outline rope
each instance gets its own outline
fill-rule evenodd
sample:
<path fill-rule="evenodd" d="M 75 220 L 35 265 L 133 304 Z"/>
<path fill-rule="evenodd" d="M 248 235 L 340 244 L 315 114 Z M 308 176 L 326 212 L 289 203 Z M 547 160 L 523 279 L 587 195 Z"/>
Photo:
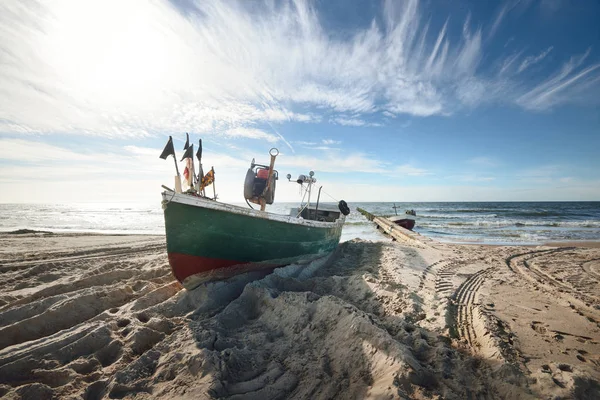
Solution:
<path fill-rule="evenodd" d="M 336 202 L 339 202 L 339 200 L 332 196 L 328 193 L 326 191 L 322 190 L 323 193 L 328 196 Z"/>
<path fill-rule="evenodd" d="M 176 193 L 177 192 L 173 191 L 173 194 L 169 200 L 163 200 L 161 203 L 161 204 L 163 208 L 164 211 L 165 208 L 171 201 L 175 195 Z"/>

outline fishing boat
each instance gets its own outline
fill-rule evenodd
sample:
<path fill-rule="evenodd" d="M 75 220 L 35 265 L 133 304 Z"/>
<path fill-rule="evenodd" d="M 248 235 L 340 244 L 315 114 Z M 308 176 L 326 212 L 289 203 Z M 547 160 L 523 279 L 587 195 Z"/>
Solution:
<path fill-rule="evenodd" d="M 192 289 L 205 282 L 226 279 L 238 274 L 292 264 L 305 264 L 332 254 L 338 245 L 345 217 L 351 211 L 342 199 L 337 207 L 319 205 L 320 193 L 315 204 L 311 204 L 311 193 L 316 181 L 312 171 L 307 175 L 300 175 L 294 182 L 301 186 L 305 201 L 287 215 L 274 214 L 265 210 L 266 205 L 274 202 L 276 182 L 280 176 L 274 168 L 275 159 L 279 153 L 277 149 L 270 149 L 271 161 L 270 165 L 257 164 L 253 159 L 246 175 L 244 186 L 244 196 L 249 208 L 218 202 L 215 193 L 212 199 L 206 195 L 205 179 L 199 174 L 192 189 L 182 193 L 166 188 L 162 195 L 162 204 L 164 212 L 168 258 L 174 276 L 187 290 Z M 212 183 L 214 189 L 214 168 L 212 170 Z M 255 209 L 250 203 L 260 206 Z M 291 182 L 291 174 L 286 176 Z M 201 149 L 199 158 L 201 167 Z"/>
<path fill-rule="evenodd" d="M 389 220 L 402 227 L 406 229 L 411 230 L 413 229 L 415 225 L 415 221 L 414 219 L 406 218 L 402 216 L 391 216 L 393 217 L 388 217 Z"/>
<path fill-rule="evenodd" d="M 409 217 L 407 215 L 416 216 L 416 212 L 413 210 L 406 210 L 405 212 L 406 216 L 398 216 L 397 211 L 397 207 L 394 202 L 393 210 L 394 208 L 396 215 L 394 216 L 388 217 L 389 220 L 402 227 L 409 230 L 413 229 L 415 225 L 415 219 Z"/>

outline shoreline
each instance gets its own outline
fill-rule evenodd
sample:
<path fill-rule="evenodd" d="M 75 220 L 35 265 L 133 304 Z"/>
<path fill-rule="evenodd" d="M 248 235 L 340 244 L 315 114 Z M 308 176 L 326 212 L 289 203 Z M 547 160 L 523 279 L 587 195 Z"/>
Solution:
<path fill-rule="evenodd" d="M 419 234 L 416 235 L 439 244 L 465 246 L 502 247 L 570 247 L 593 248 L 600 248 L 600 239 L 596 240 L 570 241 L 559 241 L 551 242 L 545 241 L 538 243 L 492 243 L 470 242 L 466 241 L 458 242 L 441 241 L 434 238 Z M 69 236 L 73 237 L 80 236 L 137 236 L 160 237 L 164 237 L 165 234 L 140 232 L 119 232 L 117 233 L 109 231 L 104 232 L 96 231 L 92 231 L 42 230 L 29 229 L 25 228 L 12 231 L 0 231 L 0 236 L 19 235 L 46 235 Z"/>

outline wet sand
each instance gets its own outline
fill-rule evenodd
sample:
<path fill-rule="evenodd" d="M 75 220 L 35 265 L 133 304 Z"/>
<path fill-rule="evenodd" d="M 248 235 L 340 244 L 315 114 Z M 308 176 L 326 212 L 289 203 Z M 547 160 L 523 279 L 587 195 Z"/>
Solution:
<path fill-rule="evenodd" d="M 452 245 L 433 242 L 370 242 L 357 239 L 343 244 L 326 265 L 290 266 L 205 285 L 188 293 L 171 276 L 163 237 L 47 234 L 1 235 L 0 243 L 0 396 L 10 399 L 83 398 L 189 399 L 208 398 L 260 399 L 391 398 L 461 399 L 466 398 L 600 398 L 600 248 L 562 244 L 558 247 Z"/>

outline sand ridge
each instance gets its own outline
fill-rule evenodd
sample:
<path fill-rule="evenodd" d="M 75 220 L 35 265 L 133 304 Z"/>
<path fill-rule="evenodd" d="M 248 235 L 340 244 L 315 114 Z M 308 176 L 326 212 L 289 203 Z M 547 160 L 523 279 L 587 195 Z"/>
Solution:
<path fill-rule="evenodd" d="M 289 266 L 271 271 L 242 275 L 228 281 L 207 284 L 188 292 L 173 280 L 167 261 L 164 237 L 43 234 L 0 235 L 0 396 L 17 399 L 74 398 L 194 398 L 270 399 L 275 398 L 425 398 L 429 399 L 496 398 L 597 398 L 600 394 L 600 310 L 599 297 L 600 248 L 475 246 L 449 245 L 433 242 L 370 242 L 357 239 L 342 244 L 332 258 L 306 266 Z"/>

